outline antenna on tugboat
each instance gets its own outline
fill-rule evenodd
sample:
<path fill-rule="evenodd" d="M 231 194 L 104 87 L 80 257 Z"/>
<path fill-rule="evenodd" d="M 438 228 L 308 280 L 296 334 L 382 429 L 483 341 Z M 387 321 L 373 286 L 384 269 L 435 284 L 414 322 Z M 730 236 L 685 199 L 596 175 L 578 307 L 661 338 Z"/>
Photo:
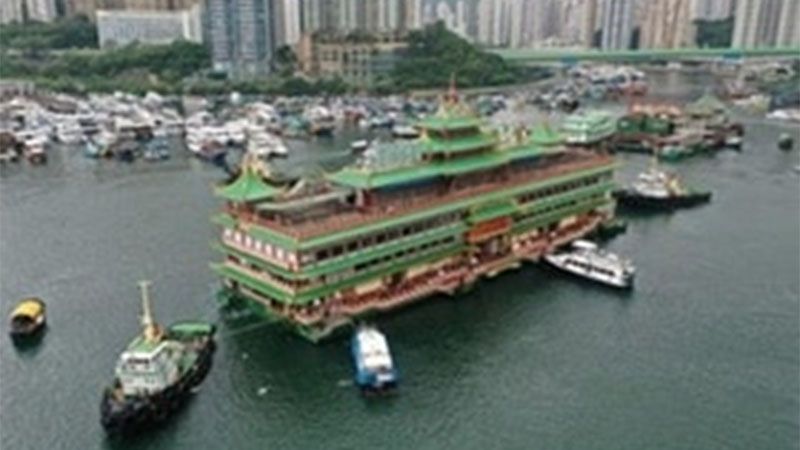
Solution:
<path fill-rule="evenodd" d="M 148 280 L 142 280 L 138 282 L 141 293 L 142 309 L 141 325 L 142 324 L 144 336 L 148 341 L 154 341 L 158 339 L 160 333 L 159 332 L 158 327 L 153 318 L 149 293 L 149 288 L 152 283 Z"/>

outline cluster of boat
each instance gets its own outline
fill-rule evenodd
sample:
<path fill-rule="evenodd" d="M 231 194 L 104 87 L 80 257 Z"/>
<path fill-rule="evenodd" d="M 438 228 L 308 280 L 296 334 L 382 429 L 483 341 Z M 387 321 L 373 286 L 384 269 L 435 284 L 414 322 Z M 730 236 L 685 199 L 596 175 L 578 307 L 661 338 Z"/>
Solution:
<path fill-rule="evenodd" d="M 100 403 L 100 422 L 108 434 L 129 434 L 163 422 L 182 407 L 210 372 L 216 347 L 216 325 L 202 321 L 181 321 L 164 328 L 155 321 L 149 293 L 150 282 L 142 281 L 139 285 L 141 293 L 141 333 L 134 338 L 120 355 L 114 369 L 114 377 L 110 385 L 103 390 Z M 354 367 L 354 379 L 357 386 L 366 394 L 391 392 L 397 385 L 398 377 L 386 338 L 376 327 L 361 324 L 352 335 L 351 350 Z M 28 298 L 20 301 L 9 315 L 9 333 L 14 343 L 19 346 L 30 344 L 40 338 L 46 326 L 46 305 L 40 298 Z"/>

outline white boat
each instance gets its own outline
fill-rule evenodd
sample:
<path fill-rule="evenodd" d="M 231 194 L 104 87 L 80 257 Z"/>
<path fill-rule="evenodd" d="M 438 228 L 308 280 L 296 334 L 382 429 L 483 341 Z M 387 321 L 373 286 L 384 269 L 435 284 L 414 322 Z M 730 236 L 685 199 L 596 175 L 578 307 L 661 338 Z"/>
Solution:
<path fill-rule="evenodd" d="M 547 255 L 544 258 L 547 263 L 561 270 L 587 279 L 618 288 L 631 288 L 634 280 L 635 268 L 630 262 L 617 256 L 616 254 L 599 249 L 594 243 L 582 240 L 573 242 L 571 250 Z"/>
<path fill-rule="evenodd" d="M 350 147 L 352 152 L 357 153 L 362 152 L 366 150 L 369 146 L 369 141 L 364 139 L 365 140 L 357 140 L 352 142 Z"/>
<path fill-rule="evenodd" d="M 247 130 L 247 139 L 246 146 L 247 152 L 251 153 L 259 157 L 268 158 L 273 156 L 284 157 L 288 156 L 288 149 L 281 139 L 274 135 L 264 130 L 251 128 Z"/>
<path fill-rule="evenodd" d="M 392 133 L 393 137 L 401 139 L 417 139 L 420 135 L 419 131 L 414 127 L 410 125 L 401 124 L 397 124 L 392 127 Z"/>
<path fill-rule="evenodd" d="M 57 140 L 62 143 L 70 145 L 83 142 L 84 138 L 84 133 L 83 129 L 77 121 L 66 120 L 58 123 L 55 127 L 55 132 Z"/>
<path fill-rule="evenodd" d="M 351 350 L 355 367 L 355 382 L 363 391 L 384 391 L 395 387 L 397 383 L 397 375 L 385 336 L 376 328 L 369 326 L 359 326 L 351 341 Z"/>
<path fill-rule="evenodd" d="M 784 121 L 800 122 L 800 109 L 777 109 L 770 112 L 766 115 L 767 119 L 783 120 Z"/>

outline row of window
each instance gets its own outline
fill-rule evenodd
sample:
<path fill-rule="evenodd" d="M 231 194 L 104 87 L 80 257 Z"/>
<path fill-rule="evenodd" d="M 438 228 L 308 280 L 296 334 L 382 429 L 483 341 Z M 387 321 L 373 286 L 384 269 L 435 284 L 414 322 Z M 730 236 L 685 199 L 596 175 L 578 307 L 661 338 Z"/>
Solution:
<path fill-rule="evenodd" d="M 577 180 L 528 193 L 522 195 L 518 197 L 519 204 L 523 205 L 538 199 L 560 194 L 587 186 L 595 185 L 605 179 L 609 179 L 610 176 L 602 175 L 598 175 Z"/>
<path fill-rule="evenodd" d="M 574 199 L 549 206 L 517 216 L 517 222 L 524 221 L 531 218 L 543 216 L 555 211 L 567 209 L 590 200 L 600 200 L 604 198 L 604 194 L 601 193 L 579 199 Z"/>
<path fill-rule="evenodd" d="M 603 274 L 607 276 L 612 277 L 617 276 L 613 271 L 600 267 L 591 265 L 587 263 L 578 260 L 568 259 L 567 264 L 580 268 L 589 272 L 595 272 Z"/>
<path fill-rule="evenodd" d="M 297 254 L 284 249 L 280 247 L 254 238 L 246 233 L 227 228 L 223 232 L 224 238 L 229 239 L 236 243 L 271 259 L 280 262 L 291 264 L 297 264 Z"/>
<path fill-rule="evenodd" d="M 279 282 L 290 288 L 313 287 L 342 281 L 363 273 L 393 265 L 402 260 L 420 256 L 456 243 L 456 237 L 451 236 L 409 248 L 403 249 L 389 255 L 367 261 L 340 272 L 321 276 L 316 279 L 308 281 L 289 280 L 278 275 L 265 271 L 255 264 L 247 264 L 234 256 L 229 256 L 229 260 L 245 266 L 251 271 L 259 274 L 271 280 Z"/>
<path fill-rule="evenodd" d="M 312 254 L 302 253 L 301 260 L 302 264 L 317 263 L 331 259 L 363 249 L 372 248 L 372 247 L 393 242 L 399 239 L 415 235 L 422 232 L 457 222 L 460 218 L 460 213 L 449 213 L 425 220 L 380 231 L 369 235 L 361 236 L 348 242 L 341 243 L 332 247 L 321 249 Z"/>

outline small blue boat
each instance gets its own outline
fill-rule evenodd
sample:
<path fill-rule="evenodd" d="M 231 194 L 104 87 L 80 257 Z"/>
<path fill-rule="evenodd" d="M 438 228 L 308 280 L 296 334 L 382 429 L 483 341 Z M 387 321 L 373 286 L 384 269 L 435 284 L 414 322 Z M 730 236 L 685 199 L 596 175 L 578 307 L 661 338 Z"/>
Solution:
<path fill-rule="evenodd" d="M 384 335 L 374 327 L 361 325 L 356 331 L 351 340 L 351 350 L 355 367 L 355 382 L 364 392 L 383 392 L 391 390 L 396 387 L 398 376 L 393 364 L 387 341 Z"/>

